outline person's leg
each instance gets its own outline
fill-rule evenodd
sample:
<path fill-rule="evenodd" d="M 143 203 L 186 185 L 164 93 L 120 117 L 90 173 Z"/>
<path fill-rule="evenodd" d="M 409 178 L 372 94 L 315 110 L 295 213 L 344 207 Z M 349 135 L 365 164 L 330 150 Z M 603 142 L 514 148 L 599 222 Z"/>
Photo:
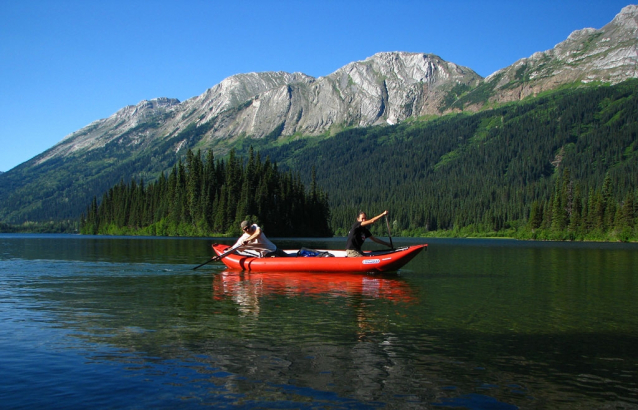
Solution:
<path fill-rule="evenodd" d="M 348 249 L 347 251 L 346 249 L 346 256 L 349 257 L 363 257 L 364 255 L 360 252 L 357 250 Z"/>
<path fill-rule="evenodd" d="M 275 251 L 269 252 L 264 255 L 264 257 L 285 257 L 290 256 L 287 254 L 282 250 L 278 248 Z"/>

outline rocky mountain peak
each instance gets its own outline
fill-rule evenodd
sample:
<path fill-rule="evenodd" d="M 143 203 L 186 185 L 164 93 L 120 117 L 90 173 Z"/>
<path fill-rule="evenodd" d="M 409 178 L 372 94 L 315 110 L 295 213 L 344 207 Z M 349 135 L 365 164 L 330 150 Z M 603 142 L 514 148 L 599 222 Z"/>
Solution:
<path fill-rule="evenodd" d="M 574 82 L 587 83 L 597 81 L 615 84 L 630 78 L 638 78 L 638 6 L 631 5 L 626 7 L 609 23 L 600 29 L 586 28 L 572 32 L 566 40 L 556 45 L 553 49 L 536 53 L 492 74 L 485 79 L 494 91 L 491 101 L 499 103 L 521 99 L 544 91 L 553 89 L 560 85 Z"/>
<path fill-rule="evenodd" d="M 471 69 L 448 62 L 433 54 L 401 52 L 380 52 L 362 61 L 351 63 L 338 70 L 330 76 L 336 81 L 345 98 L 352 92 L 362 93 L 370 98 L 360 104 L 365 111 L 356 125 L 366 126 L 385 122 L 393 124 L 412 116 L 417 116 L 441 113 L 439 108 L 446 93 L 457 84 L 476 86 L 482 78 Z"/>
<path fill-rule="evenodd" d="M 614 18 L 610 24 L 616 24 L 624 27 L 629 30 L 638 30 L 638 5 L 628 5 L 622 9 L 620 13 Z"/>
<path fill-rule="evenodd" d="M 292 84 L 310 84 L 316 79 L 302 73 L 290 73 L 279 71 L 277 72 L 256 72 L 234 75 L 225 79 L 201 95 L 188 100 L 184 104 L 184 109 L 190 111 L 198 117 L 200 125 L 207 122 L 224 112 L 247 102 L 268 91 Z"/>
<path fill-rule="evenodd" d="M 230 77 L 200 96 L 184 102 L 182 109 L 191 118 L 197 118 L 197 123 L 211 126 L 206 138 L 211 141 L 246 134 L 255 138 L 295 134 L 314 135 L 345 126 L 365 126 L 384 123 L 395 123 L 411 116 L 438 112 L 438 106 L 446 90 L 459 82 L 476 84 L 481 78 L 470 69 L 448 63 L 436 56 L 420 53 L 389 52 L 376 54 L 362 61 L 353 62 L 324 77 L 315 78 L 299 73 L 272 72 L 243 74 Z"/>
<path fill-rule="evenodd" d="M 453 63 L 447 62 L 437 56 L 432 54 L 401 52 L 380 52 L 362 61 L 351 63 L 340 69 L 335 73 L 345 72 L 349 73 L 367 71 L 376 73 L 381 76 L 390 77 L 394 80 L 402 81 L 407 84 L 422 83 L 427 83 L 432 84 L 441 79 L 455 78 L 460 79 L 470 73 L 474 78 L 481 78 L 474 71 L 468 68 L 458 66 Z"/>
<path fill-rule="evenodd" d="M 172 98 L 161 97 L 149 100 L 144 100 L 135 105 L 130 105 L 121 109 L 114 114 L 115 117 L 119 118 L 130 117 L 128 118 L 137 117 L 146 117 L 155 115 L 159 111 L 163 111 L 169 108 L 180 104 L 180 100 Z"/>

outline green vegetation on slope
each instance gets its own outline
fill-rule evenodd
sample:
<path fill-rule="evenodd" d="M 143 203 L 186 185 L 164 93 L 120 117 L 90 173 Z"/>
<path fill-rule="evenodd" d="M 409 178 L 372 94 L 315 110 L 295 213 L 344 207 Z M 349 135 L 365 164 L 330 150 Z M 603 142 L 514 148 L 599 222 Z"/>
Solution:
<path fill-rule="evenodd" d="M 634 215 L 638 183 L 638 81 L 634 80 L 611 87 L 570 89 L 471 115 L 446 116 L 426 123 L 412 122 L 394 126 L 347 130 L 312 147 L 304 140 L 292 142 L 287 146 L 262 149 L 262 153 L 299 172 L 306 181 L 311 168 L 315 168 L 317 184 L 325 188 L 330 198 L 333 231 L 342 236 L 360 208 L 373 214 L 387 208 L 391 213 L 396 235 L 504 235 L 556 239 L 620 239 L 637 238 Z M 591 198 L 603 194 L 607 199 L 595 206 L 610 207 L 599 211 L 608 216 L 604 225 L 587 223 L 577 229 L 575 224 L 552 223 L 556 210 L 563 209 L 571 217 L 575 209 L 591 211 Z M 556 205 L 556 183 L 562 178 L 568 178 L 570 189 L 580 192 L 578 198 Z M 537 217 L 546 222 L 537 226 L 528 223 L 534 206 Z M 615 210 L 625 213 L 624 222 L 630 229 L 619 228 Z M 377 234 L 383 234 L 383 227 L 376 226 Z"/>

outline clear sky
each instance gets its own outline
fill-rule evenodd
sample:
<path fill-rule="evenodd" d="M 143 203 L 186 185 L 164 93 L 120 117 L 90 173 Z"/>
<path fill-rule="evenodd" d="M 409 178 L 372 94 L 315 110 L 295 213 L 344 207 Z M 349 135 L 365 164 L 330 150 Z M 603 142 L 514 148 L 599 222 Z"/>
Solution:
<path fill-rule="evenodd" d="M 0 0 L 0 171 L 6 171 L 53 146 L 69 134 L 126 106 L 157 97 L 177 98 L 182 101 L 201 94 L 227 77 L 239 73 L 270 71 L 302 72 L 315 77 L 325 76 L 351 62 L 362 60 L 378 52 L 399 51 L 433 53 L 448 61 L 471 68 L 484 77 L 538 51 L 550 50 L 573 31 L 587 27 L 600 28 L 612 20 L 630 2 L 614 0 L 553 0 L 549 1 L 487 0 L 357 0 L 297 1 L 189 0 Z"/>

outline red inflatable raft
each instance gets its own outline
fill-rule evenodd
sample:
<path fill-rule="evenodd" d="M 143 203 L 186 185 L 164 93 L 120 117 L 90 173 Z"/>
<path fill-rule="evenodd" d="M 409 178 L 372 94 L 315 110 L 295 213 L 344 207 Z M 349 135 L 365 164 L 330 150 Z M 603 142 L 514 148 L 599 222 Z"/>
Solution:
<path fill-rule="evenodd" d="M 317 256 L 313 257 L 297 256 L 298 250 L 284 250 L 290 257 L 278 257 L 260 258 L 247 251 L 234 251 L 220 260 L 231 270 L 238 270 L 263 272 L 375 272 L 396 271 L 407 263 L 423 250 L 428 248 L 426 243 L 389 250 L 364 252 L 366 256 L 362 257 L 345 257 L 345 250 L 317 250 L 321 252 L 326 252 L 335 256 L 329 257 Z M 220 244 L 211 245 L 218 256 L 229 250 L 231 246 Z"/>

